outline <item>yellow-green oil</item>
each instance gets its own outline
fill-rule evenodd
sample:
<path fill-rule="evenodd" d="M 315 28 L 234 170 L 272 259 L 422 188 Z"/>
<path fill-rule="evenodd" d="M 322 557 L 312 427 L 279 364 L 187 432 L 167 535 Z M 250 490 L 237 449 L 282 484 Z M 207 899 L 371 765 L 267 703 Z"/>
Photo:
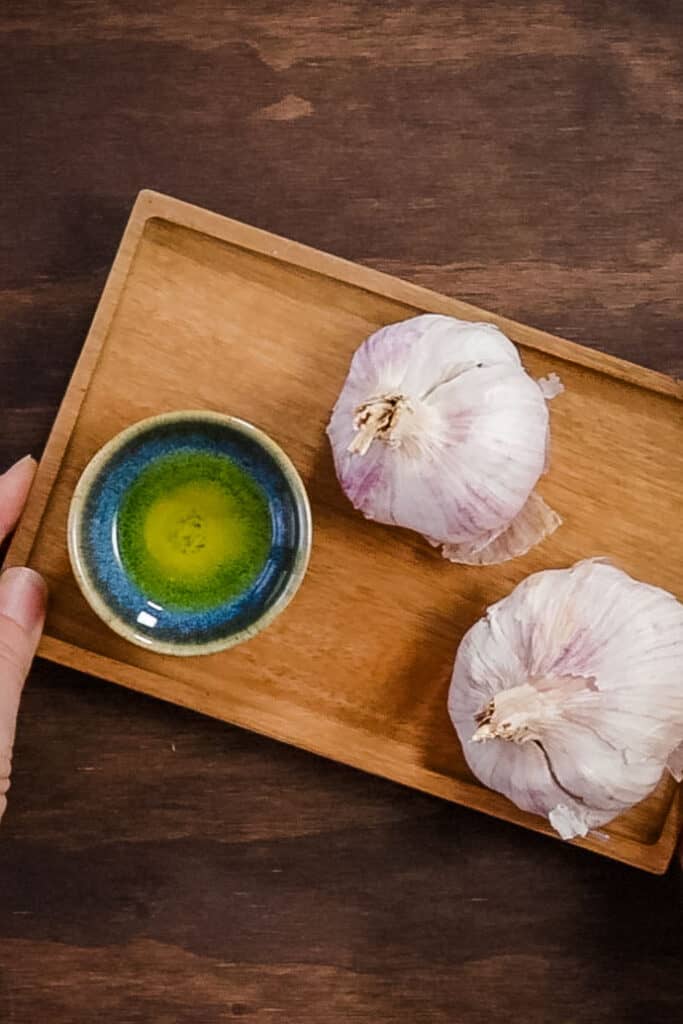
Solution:
<path fill-rule="evenodd" d="M 253 477 L 229 458 L 200 451 L 183 451 L 158 458 L 140 473 L 124 497 L 117 518 L 117 537 L 119 552 L 124 568 L 147 598 L 165 607 L 196 611 L 214 607 L 244 592 L 256 579 L 266 563 L 272 540 L 272 529 L 267 497 Z"/>

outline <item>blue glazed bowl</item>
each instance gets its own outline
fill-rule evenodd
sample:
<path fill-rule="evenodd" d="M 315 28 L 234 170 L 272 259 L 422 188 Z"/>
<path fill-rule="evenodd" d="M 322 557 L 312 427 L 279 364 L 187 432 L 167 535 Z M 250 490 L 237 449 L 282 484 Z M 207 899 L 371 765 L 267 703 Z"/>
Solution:
<path fill-rule="evenodd" d="M 267 435 L 244 421 L 212 412 L 188 411 L 159 415 L 132 425 L 107 443 L 88 464 L 78 483 L 71 502 L 68 525 L 68 548 L 74 575 L 89 605 L 109 627 L 132 643 L 159 653 L 184 656 L 214 653 L 242 642 L 264 629 L 287 606 L 303 580 L 310 555 L 312 529 L 310 508 L 304 485 L 289 458 Z M 226 459 L 254 481 L 265 501 L 270 522 L 270 541 L 263 564 L 244 590 L 197 609 L 160 603 L 126 568 L 119 544 L 119 520 L 126 497 L 144 472 L 168 456 L 192 458 L 198 454 Z"/>

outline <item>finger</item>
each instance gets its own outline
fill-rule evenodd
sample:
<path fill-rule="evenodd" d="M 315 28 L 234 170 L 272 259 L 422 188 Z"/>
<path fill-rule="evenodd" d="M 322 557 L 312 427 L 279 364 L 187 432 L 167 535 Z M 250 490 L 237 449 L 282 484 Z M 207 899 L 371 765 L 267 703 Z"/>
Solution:
<path fill-rule="evenodd" d="M 26 456 L 0 476 L 0 544 L 15 526 L 21 514 L 36 471 L 36 461 L 30 456 Z"/>
<path fill-rule="evenodd" d="M 0 578 L 0 817 L 4 814 L 11 766 L 11 757 L 21 692 L 39 641 L 45 617 L 47 589 L 42 577 L 29 568 L 12 568 L 5 571 Z"/>

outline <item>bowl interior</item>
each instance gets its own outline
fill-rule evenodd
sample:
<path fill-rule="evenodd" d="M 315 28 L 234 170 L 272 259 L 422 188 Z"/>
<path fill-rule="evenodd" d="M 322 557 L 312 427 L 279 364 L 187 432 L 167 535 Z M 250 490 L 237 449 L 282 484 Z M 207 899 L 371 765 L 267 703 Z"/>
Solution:
<path fill-rule="evenodd" d="M 77 578 L 91 606 L 112 628 L 137 644 L 170 653 L 204 653 L 232 645 L 260 629 L 282 609 L 296 589 L 305 570 L 310 539 L 308 502 L 295 469 L 274 443 L 250 425 L 215 414 L 170 414 L 134 426 L 105 446 L 86 469 L 74 495 L 69 531 L 69 547 Z M 247 540 L 253 530 L 235 538 L 226 564 L 240 569 L 234 576 L 206 577 L 221 580 L 220 585 L 183 587 L 183 576 L 177 574 L 179 544 L 203 549 L 193 553 L 200 564 L 213 544 L 226 545 L 223 525 L 207 537 L 203 532 L 205 522 L 193 519 L 193 505 L 185 505 L 184 534 L 164 549 L 164 529 L 168 534 L 168 494 L 203 497 L 220 509 L 236 495 L 246 523 L 259 521 L 260 531 L 248 549 Z M 146 532 L 157 520 L 161 525 L 161 548 L 150 555 L 143 566 L 136 555 L 136 546 L 144 549 L 142 521 Z M 200 469 L 199 485 L 190 478 Z M 244 514 L 244 493 L 250 503 Z"/>

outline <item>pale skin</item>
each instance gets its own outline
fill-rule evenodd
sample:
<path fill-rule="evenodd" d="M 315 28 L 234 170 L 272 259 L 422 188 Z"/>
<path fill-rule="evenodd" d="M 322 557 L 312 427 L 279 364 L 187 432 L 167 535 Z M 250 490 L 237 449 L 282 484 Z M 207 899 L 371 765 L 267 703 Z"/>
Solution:
<path fill-rule="evenodd" d="M 43 629 L 47 598 L 47 587 L 42 578 L 30 568 L 14 567 L 6 570 L 0 577 L 0 819 L 5 812 L 10 779 L 12 751 L 21 694 Z M 25 457 L 0 476 L 0 542 L 6 538 L 13 529 L 21 514 L 35 473 L 36 463 L 31 457 Z"/>

